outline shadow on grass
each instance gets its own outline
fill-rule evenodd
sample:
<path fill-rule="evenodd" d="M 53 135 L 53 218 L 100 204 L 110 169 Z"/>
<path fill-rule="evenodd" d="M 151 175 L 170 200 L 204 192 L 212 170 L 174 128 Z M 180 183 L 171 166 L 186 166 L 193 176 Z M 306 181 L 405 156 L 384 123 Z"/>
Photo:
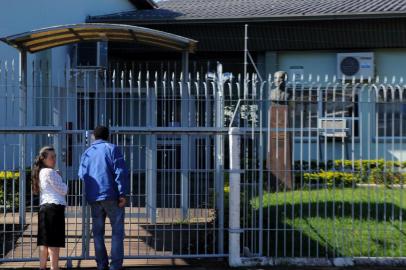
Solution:
<path fill-rule="evenodd" d="M 406 256 L 406 228 L 402 227 L 401 217 L 406 215 L 406 210 L 391 202 L 359 202 L 337 201 L 304 202 L 291 204 L 287 201 L 285 205 L 283 201 L 263 208 L 263 225 L 265 229 L 263 236 L 263 250 L 265 255 L 273 257 L 305 257 L 370 256 Z M 259 217 L 259 210 L 255 209 L 255 215 Z"/>

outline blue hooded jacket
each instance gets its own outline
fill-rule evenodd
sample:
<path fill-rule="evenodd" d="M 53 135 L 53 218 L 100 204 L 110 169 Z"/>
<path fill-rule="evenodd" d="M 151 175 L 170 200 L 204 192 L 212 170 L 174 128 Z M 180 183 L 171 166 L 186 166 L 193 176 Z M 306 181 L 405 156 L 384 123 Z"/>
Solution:
<path fill-rule="evenodd" d="M 126 196 L 128 193 L 129 180 L 128 173 L 123 156 L 117 146 L 106 141 L 102 140 L 95 140 L 92 144 L 82 155 L 78 174 L 79 178 L 83 180 L 85 184 L 86 199 L 90 203 L 97 201 L 110 200 L 117 200 L 121 196 Z"/>

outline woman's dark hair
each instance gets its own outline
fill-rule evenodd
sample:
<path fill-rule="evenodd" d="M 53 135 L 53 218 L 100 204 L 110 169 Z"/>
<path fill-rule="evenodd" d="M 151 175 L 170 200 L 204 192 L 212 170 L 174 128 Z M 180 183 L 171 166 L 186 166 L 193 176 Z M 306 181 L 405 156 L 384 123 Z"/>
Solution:
<path fill-rule="evenodd" d="M 41 149 L 38 155 L 35 159 L 33 166 L 31 175 L 32 183 L 32 190 L 33 194 L 38 195 L 40 191 L 39 178 L 39 174 L 41 169 L 46 167 L 43 161 L 48 157 L 49 152 L 53 152 L 55 151 L 53 147 L 51 146 L 46 146 L 42 148 Z"/>
<path fill-rule="evenodd" d="M 107 141 L 109 138 L 109 128 L 105 126 L 98 126 L 94 129 L 93 134 L 96 140 L 102 139 Z"/>

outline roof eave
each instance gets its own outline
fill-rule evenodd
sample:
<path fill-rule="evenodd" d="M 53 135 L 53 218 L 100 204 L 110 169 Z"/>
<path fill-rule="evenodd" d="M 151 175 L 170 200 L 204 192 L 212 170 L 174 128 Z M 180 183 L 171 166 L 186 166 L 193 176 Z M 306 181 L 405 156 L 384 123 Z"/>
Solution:
<path fill-rule="evenodd" d="M 88 22 L 128 22 L 147 25 L 156 24 L 168 24 L 211 23 L 223 23 L 227 22 L 234 23 L 257 22 L 288 21 L 305 21 L 338 20 L 368 19 L 381 19 L 402 18 L 406 18 L 406 12 L 393 12 L 389 13 L 364 13 L 342 14 L 333 14 L 317 15 L 313 14 L 305 15 L 292 15 L 260 17 L 245 17 L 223 18 L 218 18 L 174 19 L 154 19 L 148 20 L 144 19 L 119 17 L 115 18 L 88 17 Z"/>

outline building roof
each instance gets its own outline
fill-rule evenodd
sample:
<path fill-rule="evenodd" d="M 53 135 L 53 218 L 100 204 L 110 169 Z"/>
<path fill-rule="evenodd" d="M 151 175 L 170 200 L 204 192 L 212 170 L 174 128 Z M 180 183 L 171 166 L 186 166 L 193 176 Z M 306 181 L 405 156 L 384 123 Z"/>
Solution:
<path fill-rule="evenodd" d="M 20 50 L 24 50 L 33 53 L 59 46 L 75 43 L 90 41 L 107 41 L 128 42 L 144 44 L 173 50 L 194 52 L 195 50 L 197 41 L 177 35 L 172 34 L 152 29 L 142 27 L 126 25 L 114 24 L 86 23 L 76 24 L 49 27 L 11 36 L 0 38 L 0 40 Z"/>
<path fill-rule="evenodd" d="M 89 21 L 93 22 L 102 21 L 119 21 L 148 22 L 172 22 L 212 20 L 214 21 L 225 20 L 233 21 L 258 20 L 279 20 L 283 21 L 303 19 L 343 18 L 352 17 L 358 18 L 389 17 L 404 17 L 406 14 L 406 0 L 295 0 L 166 0 L 158 2 L 159 8 L 144 10 L 140 10 L 97 16 L 89 17 Z"/>
<path fill-rule="evenodd" d="M 158 7 L 154 0 L 129 0 L 138 10 L 153 9 Z"/>

